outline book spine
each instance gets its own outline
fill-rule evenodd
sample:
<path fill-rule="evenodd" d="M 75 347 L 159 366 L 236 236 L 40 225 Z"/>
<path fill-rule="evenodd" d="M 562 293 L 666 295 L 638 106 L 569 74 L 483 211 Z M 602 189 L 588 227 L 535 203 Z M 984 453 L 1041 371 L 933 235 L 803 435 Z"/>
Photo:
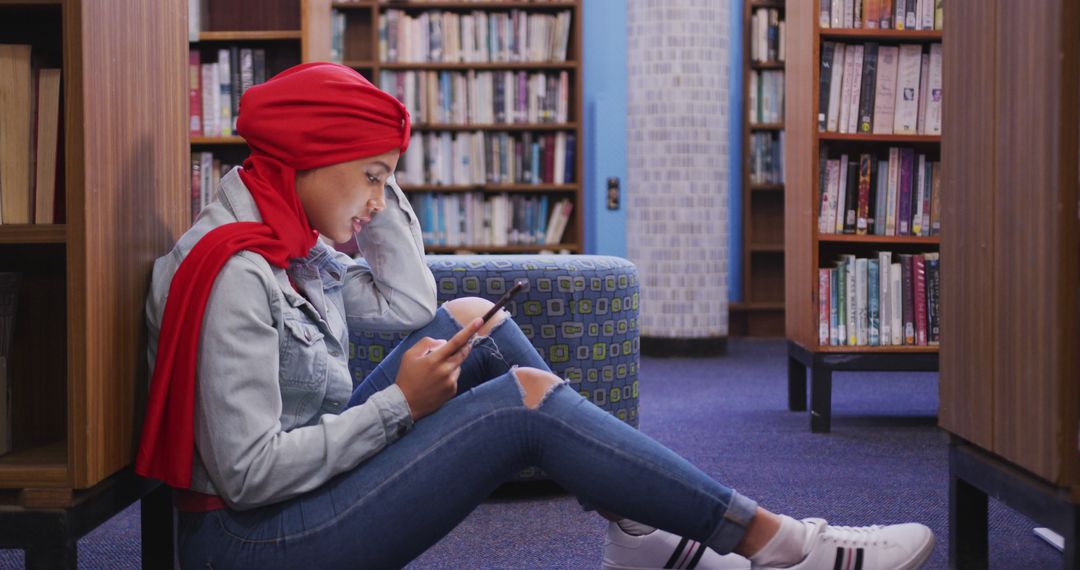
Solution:
<path fill-rule="evenodd" d="M 893 0 L 880 0 L 879 5 L 879 28 L 884 30 L 893 29 Z"/>
<path fill-rule="evenodd" d="M 839 301 L 840 297 L 839 286 L 839 268 L 832 268 L 827 271 L 829 271 L 829 341 L 829 345 L 836 346 L 840 344 L 840 322 Z"/>
<path fill-rule="evenodd" d="M 845 45 L 840 43 L 836 43 L 834 48 L 830 84 L 828 109 L 826 131 L 831 132 L 837 132 L 839 127 L 840 112 L 843 89 L 843 75 L 846 67 L 845 63 L 845 59 L 847 51 Z"/>
<path fill-rule="evenodd" d="M 894 114 L 893 132 L 897 134 L 917 134 L 919 76 L 921 68 L 921 46 L 916 44 L 905 44 L 900 46 L 898 65 L 896 104 Z"/>
<path fill-rule="evenodd" d="M 855 45 L 855 58 L 853 63 L 851 89 L 847 119 L 847 127 L 845 132 L 850 133 L 858 133 L 860 101 L 862 90 L 863 65 L 864 59 L 865 46 L 861 45 Z"/>
<path fill-rule="evenodd" d="M 203 132 L 202 109 L 201 71 L 200 54 L 199 50 L 192 48 L 189 52 L 189 109 L 190 117 L 189 130 L 192 137 L 202 136 Z"/>
<path fill-rule="evenodd" d="M 887 196 L 888 160 L 877 161 L 877 169 L 874 178 L 875 204 L 875 214 L 874 235 L 886 235 L 886 216 Z"/>
<path fill-rule="evenodd" d="M 914 196 L 913 198 L 914 204 L 913 208 L 914 212 L 912 220 L 912 236 L 920 236 L 923 228 L 922 220 L 924 211 L 925 181 L 923 174 L 926 160 L 926 156 L 920 153 L 916 158 L 913 184 L 914 188 L 913 192 Z"/>
<path fill-rule="evenodd" d="M 822 48 L 820 65 L 819 86 L 819 99 L 817 119 L 819 132 L 825 132 L 827 126 L 827 122 L 831 83 L 833 58 L 834 50 L 837 44 L 833 42 L 824 42 Z"/>
<path fill-rule="evenodd" d="M 890 275 L 891 263 L 891 252 L 878 252 L 879 284 L 878 292 L 880 309 L 880 344 L 884 346 L 891 345 L 892 335 L 891 286 L 891 279 Z"/>
<path fill-rule="evenodd" d="M 900 150 L 900 170 L 899 205 L 897 235 L 904 236 L 911 235 L 912 199 L 913 165 L 914 151 L 910 148 L 904 148 Z"/>
<path fill-rule="evenodd" d="M 887 192 L 886 235 L 891 236 L 897 235 L 897 223 L 899 175 L 900 166 L 899 149 L 892 146 L 889 150 Z"/>
<path fill-rule="evenodd" d="M 843 233 L 848 234 L 854 234 L 856 229 L 858 205 L 859 178 L 858 167 L 858 163 L 854 160 L 849 160 L 848 165 L 846 198 L 845 199 L 845 212 Z"/>
<path fill-rule="evenodd" d="M 871 133 L 873 125 L 873 116 L 875 85 L 877 70 L 878 47 L 877 43 L 869 42 L 864 47 L 861 90 L 859 103 L 858 122 L 858 133 Z"/>
<path fill-rule="evenodd" d="M 889 296 L 891 300 L 892 306 L 888 313 L 892 316 L 892 346 L 902 346 L 904 343 L 904 300 L 903 285 L 904 279 L 903 270 L 900 269 L 901 263 L 893 263 L 889 265 Z"/>
<path fill-rule="evenodd" d="M 836 202 L 838 193 L 840 174 L 840 160 L 826 160 L 826 182 L 825 189 L 822 193 L 822 197 L 819 222 L 819 232 L 823 234 L 830 234 L 835 233 L 836 217 Z"/>
<path fill-rule="evenodd" d="M 841 234 L 844 230 L 844 219 L 846 215 L 846 207 L 848 162 L 849 162 L 848 155 L 844 154 L 840 157 L 839 168 L 839 175 L 837 191 L 836 212 L 834 229 L 834 233 Z"/>
<path fill-rule="evenodd" d="M 930 45 L 928 80 L 928 92 L 926 100 L 926 133 L 932 135 L 941 135 L 942 75 L 942 44 L 936 43 Z"/>
<path fill-rule="evenodd" d="M 855 256 L 849 254 L 844 256 L 845 260 L 847 312 L 847 345 L 852 346 L 858 346 L 858 332 L 859 310 L 857 292 L 857 285 L 858 281 L 857 270 L 857 265 Z"/>
<path fill-rule="evenodd" d="M 922 167 L 920 172 L 923 182 L 923 194 L 922 229 L 921 236 L 929 236 L 930 234 L 933 200 L 932 164 L 928 159 Z"/>
<path fill-rule="evenodd" d="M 830 294 L 829 287 L 830 283 L 829 269 L 825 268 L 818 269 L 819 279 L 818 301 L 819 335 L 819 345 L 825 346 L 829 344 L 830 312 L 829 304 Z"/>
<path fill-rule="evenodd" d="M 870 209 L 871 164 L 873 159 L 870 154 L 861 154 L 858 167 L 858 191 L 856 224 L 855 233 L 861 235 L 866 235 L 868 232 L 868 221 Z"/>
<path fill-rule="evenodd" d="M 855 261 L 856 275 L 855 284 L 856 312 L 855 327 L 856 325 L 856 346 L 866 346 L 868 343 L 868 286 L 869 282 L 868 277 L 868 260 L 864 258 L 857 258 Z"/>
<path fill-rule="evenodd" d="M 867 262 L 867 310 L 868 326 L 867 341 L 870 346 L 880 346 L 880 299 L 879 294 L 880 288 L 879 263 L 879 259 L 869 259 Z"/>
<path fill-rule="evenodd" d="M 927 102 L 929 95 L 929 54 L 922 54 L 920 57 L 920 77 L 919 82 L 917 116 L 916 129 L 919 134 L 926 134 Z"/>
<path fill-rule="evenodd" d="M 913 256 L 910 254 L 900 254 L 901 276 L 901 294 L 903 325 L 903 344 L 908 345 L 913 345 L 915 341 L 915 321 L 914 306 L 913 283 Z"/>
<path fill-rule="evenodd" d="M 897 78 L 899 48 L 895 46 L 880 46 L 878 50 L 877 75 L 876 73 L 873 105 L 872 132 L 876 134 L 891 134 L 894 128 Z"/>
<path fill-rule="evenodd" d="M 927 344 L 935 346 L 940 344 L 940 275 L 939 270 L 940 264 L 938 254 L 926 254 L 927 301 Z"/>
<path fill-rule="evenodd" d="M 941 227 L 940 219 L 941 217 L 941 192 L 942 190 L 940 176 L 940 162 L 933 162 L 931 165 L 931 210 L 930 235 L 934 236 L 939 235 Z"/>
<path fill-rule="evenodd" d="M 831 0 L 820 0 L 819 11 L 819 27 L 824 28 L 830 28 L 831 10 Z"/>
<path fill-rule="evenodd" d="M 915 327 L 915 343 L 924 347 L 927 343 L 927 317 L 926 294 L 925 262 L 923 255 L 914 255 L 912 261 L 913 283 L 913 296 Z"/>
<path fill-rule="evenodd" d="M 837 319 L 838 327 L 837 331 L 838 345 L 848 345 L 848 307 L 847 282 L 849 277 L 845 261 L 842 260 L 837 262 L 836 267 L 837 274 L 838 306 L 838 311 Z"/>

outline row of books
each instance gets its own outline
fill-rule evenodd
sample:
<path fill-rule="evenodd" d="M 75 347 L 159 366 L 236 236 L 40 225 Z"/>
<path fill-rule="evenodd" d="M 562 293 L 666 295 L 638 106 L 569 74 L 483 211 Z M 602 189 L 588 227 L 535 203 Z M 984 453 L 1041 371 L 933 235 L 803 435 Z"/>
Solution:
<path fill-rule="evenodd" d="M 941 30 L 943 21 L 943 0 L 820 0 L 819 24 L 821 28 L 853 28 L 909 30 Z"/>
<path fill-rule="evenodd" d="M 569 115 L 569 77 L 566 71 L 555 73 L 528 73 L 524 71 L 477 72 L 471 70 L 467 72 L 433 71 L 381 71 L 379 78 L 380 87 L 403 102 L 415 124 L 507 124 L 566 123 Z"/>
<path fill-rule="evenodd" d="M 750 140 L 749 158 L 750 166 L 750 183 L 755 184 L 784 184 L 784 169 L 783 151 L 784 143 L 784 135 L 782 131 L 778 133 L 766 132 L 751 133 Z"/>
<path fill-rule="evenodd" d="M 749 124 L 778 124 L 784 122 L 784 85 L 785 79 L 783 71 L 754 71 L 750 74 L 749 97 Z"/>
<path fill-rule="evenodd" d="M 942 64 L 942 44 L 930 43 L 927 54 L 919 44 L 883 45 L 872 42 L 861 45 L 824 41 L 821 52 L 818 128 L 820 132 L 891 134 L 924 134 L 939 135 L 941 131 Z"/>
<path fill-rule="evenodd" d="M 929 160 L 925 154 L 916 154 L 913 148 L 889 148 L 887 161 L 866 152 L 854 158 L 844 153 L 837 159 L 826 158 L 827 149 L 822 149 L 820 183 L 819 234 L 868 234 L 890 236 L 931 236 L 940 234 L 941 204 L 940 200 L 941 188 L 940 163 Z"/>
<path fill-rule="evenodd" d="M 473 11 L 469 14 L 428 10 L 415 17 L 401 10 L 387 10 L 378 23 L 379 61 L 416 63 L 431 62 L 566 62 L 571 28 L 571 10 L 563 10 L 556 14 L 536 13 L 516 9 L 502 12 Z"/>
<path fill-rule="evenodd" d="M 754 62 L 768 62 L 785 61 L 785 22 L 781 18 L 778 10 L 772 9 L 759 8 L 754 10 L 751 16 L 750 33 L 750 59 Z"/>
<path fill-rule="evenodd" d="M 940 340 L 940 259 L 937 253 L 913 254 L 878 252 L 875 258 L 858 258 L 854 255 L 842 255 L 833 268 L 819 268 L 818 292 L 819 346 L 937 346 Z"/>
<path fill-rule="evenodd" d="M 49 224 L 63 221 L 63 162 L 61 69 L 39 67 L 32 59 L 32 47 L 25 44 L 0 44 L 0 150 L 0 224 Z"/>
<path fill-rule="evenodd" d="M 396 175 L 401 184 L 468 185 L 493 184 L 569 184 L 575 181 L 575 156 L 576 136 L 572 133 L 516 133 L 479 131 L 456 133 L 413 133 L 408 150 L 404 154 Z"/>
<path fill-rule="evenodd" d="M 224 174 L 228 173 L 235 165 L 224 162 L 219 158 L 214 157 L 211 152 L 204 151 L 191 153 L 191 219 L 194 221 L 202 210 L 215 199 L 220 186 L 219 182 Z"/>
<path fill-rule="evenodd" d="M 230 46 L 218 50 L 213 55 L 217 60 L 211 61 L 197 49 L 189 49 L 189 86 L 190 136 L 230 136 L 235 133 L 240 97 L 250 86 L 266 82 L 267 76 L 265 49 Z"/>
<path fill-rule="evenodd" d="M 552 245 L 561 243 L 573 209 L 573 202 L 568 198 L 555 201 L 549 209 L 549 197 L 502 194 L 490 195 L 479 192 L 445 194 L 423 193 L 414 194 L 411 200 L 418 215 L 425 244 L 430 246 L 477 247 L 547 244 Z"/>

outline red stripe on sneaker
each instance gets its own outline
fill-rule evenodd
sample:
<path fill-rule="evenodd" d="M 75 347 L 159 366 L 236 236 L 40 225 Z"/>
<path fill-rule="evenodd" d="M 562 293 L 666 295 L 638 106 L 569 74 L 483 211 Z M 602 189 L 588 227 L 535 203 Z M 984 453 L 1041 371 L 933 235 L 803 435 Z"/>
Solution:
<path fill-rule="evenodd" d="M 707 548 L 707 547 L 701 544 L 695 555 L 687 567 L 687 570 L 694 570 L 701 559 Z"/>
<path fill-rule="evenodd" d="M 851 566 L 852 568 L 853 557 L 851 549 L 846 549 L 847 559 L 846 570 L 852 570 Z"/>
<path fill-rule="evenodd" d="M 686 550 L 683 557 L 681 558 L 675 568 L 685 568 L 686 563 L 690 558 L 694 550 L 699 544 L 695 541 L 691 540 L 689 546 Z"/>
<path fill-rule="evenodd" d="M 837 547 L 836 551 L 836 555 L 834 563 L 833 570 L 843 570 L 843 566 L 844 554 L 845 550 L 841 547 Z"/>
<path fill-rule="evenodd" d="M 664 567 L 666 569 L 671 569 L 675 568 L 675 563 L 679 559 L 689 540 L 689 539 L 683 537 L 670 557 Z"/>

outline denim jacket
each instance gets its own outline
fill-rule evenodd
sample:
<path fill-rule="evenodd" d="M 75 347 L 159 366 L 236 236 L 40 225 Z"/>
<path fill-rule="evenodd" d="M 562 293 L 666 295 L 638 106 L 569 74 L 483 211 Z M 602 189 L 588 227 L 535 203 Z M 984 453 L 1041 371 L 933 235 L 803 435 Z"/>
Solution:
<path fill-rule="evenodd" d="M 335 475 L 351 469 L 400 437 L 412 424 L 409 408 L 396 384 L 374 395 L 365 403 L 343 411 L 354 386 L 347 367 L 349 330 L 397 332 L 414 330 L 430 322 L 436 310 L 435 280 L 426 264 L 417 217 L 392 177 L 386 187 L 386 206 L 356 238 L 365 261 L 356 262 L 319 241 L 306 258 L 294 260 L 288 270 L 273 267 L 257 253 L 242 251 L 227 261 L 215 281 L 205 312 L 197 363 L 193 490 L 221 496 L 232 508 L 245 509 L 277 502 L 315 489 Z M 201 237 L 218 226 L 237 221 L 261 221 L 261 215 L 236 168 L 222 178 L 217 199 L 206 208 L 168 254 L 156 260 L 147 305 L 150 367 L 154 366 L 161 321 L 171 280 L 182 260 Z"/>

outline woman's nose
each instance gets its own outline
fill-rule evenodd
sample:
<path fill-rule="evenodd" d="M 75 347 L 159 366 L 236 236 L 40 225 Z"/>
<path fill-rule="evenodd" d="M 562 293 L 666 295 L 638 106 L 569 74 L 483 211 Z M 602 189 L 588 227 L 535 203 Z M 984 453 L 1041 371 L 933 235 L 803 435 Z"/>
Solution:
<path fill-rule="evenodd" d="M 380 196 L 373 198 L 368 201 L 368 206 L 369 210 L 373 213 L 383 210 L 385 207 L 385 197 L 380 195 Z"/>

